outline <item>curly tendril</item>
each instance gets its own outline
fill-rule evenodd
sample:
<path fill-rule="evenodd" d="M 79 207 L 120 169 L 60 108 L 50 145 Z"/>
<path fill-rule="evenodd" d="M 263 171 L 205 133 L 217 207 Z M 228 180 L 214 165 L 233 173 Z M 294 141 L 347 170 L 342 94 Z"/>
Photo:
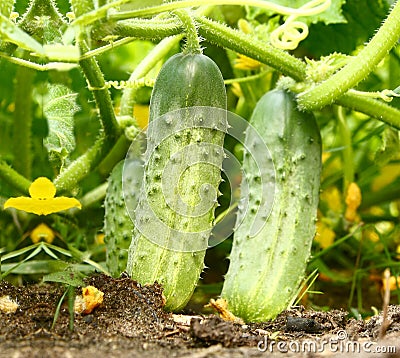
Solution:
<path fill-rule="evenodd" d="M 348 91 L 361 97 L 373 98 L 376 99 L 381 99 L 386 102 L 390 102 L 392 101 L 394 97 L 400 97 L 400 94 L 396 93 L 394 90 L 386 89 L 385 89 L 381 91 L 371 92 L 367 92 L 351 89 Z"/>
<path fill-rule="evenodd" d="M 88 86 L 89 90 L 93 91 L 96 90 L 100 90 L 109 89 L 112 87 L 116 89 L 136 88 L 147 87 L 153 87 L 155 80 L 156 79 L 149 78 L 145 78 L 145 77 L 140 79 L 132 81 L 130 80 L 126 81 L 126 80 L 117 81 L 117 80 L 110 81 L 106 81 L 104 86 L 102 87 L 96 87 Z"/>
<path fill-rule="evenodd" d="M 289 16 L 284 23 L 272 32 L 270 38 L 271 43 L 274 47 L 285 50 L 293 50 L 297 48 L 300 42 L 306 38 L 309 32 L 307 24 L 299 21 L 295 21 L 297 17 L 315 15 L 325 11 L 331 6 L 331 0 L 313 0 L 300 7 L 297 11 Z"/>

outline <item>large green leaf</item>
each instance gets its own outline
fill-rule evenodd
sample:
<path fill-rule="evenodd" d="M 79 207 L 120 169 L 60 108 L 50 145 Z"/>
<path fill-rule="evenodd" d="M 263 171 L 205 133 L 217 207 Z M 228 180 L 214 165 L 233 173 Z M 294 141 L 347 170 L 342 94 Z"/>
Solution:
<path fill-rule="evenodd" d="M 43 96 L 43 113 L 48 121 L 49 134 L 44 140 L 44 145 L 48 151 L 50 161 L 54 164 L 52 165 L 63 167 L 68 160 L 70 153 L 75 149 L 74 124 L 74 114 L 79 110 L 79 106 L 76 103 L 77 94 L 72 92 L 72 91 L 63 85 L 57 84 L 59 85 L 48 85 L 48 90 L 47 94 Z"/>

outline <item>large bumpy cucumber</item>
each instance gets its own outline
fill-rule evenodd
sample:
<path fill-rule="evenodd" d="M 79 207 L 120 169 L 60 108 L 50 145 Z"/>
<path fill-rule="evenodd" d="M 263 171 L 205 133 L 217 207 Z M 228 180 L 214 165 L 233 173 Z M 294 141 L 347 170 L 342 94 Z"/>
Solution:
<path fill-rule="evenodd" d="M 262 321 L 272 319 L 286 308 L 294 297 L 303 278 L 314 234 L 319 194 L 321 163 L 321 140 L 318 126 L 312 114 L 300 112 L 296 109 L 296 104 L 292 95 L 282 90 L 273 90 L 262 97 L 257 104 L 249 123 L 254 127 L 269 149 L 275 169 L 275 178 L 270 176 L 271 168 L 267 166 L 258 168 L 262 173 L 253 173 L 256 167 L 251 152 L 254 148 L 254 138 L 248 132 L 245 139 L 245 146 L 248 150 L 244 152 L 243 169 L 248 183 L 249 207 L 239 207 L 237 229 L 235 233 L 228 272 L 226 276 L 221 296 L 227 301 L 229 310 L 246 321 Z M 260 203 L 266 200 L 274 200 L 270 214 L 265 216 L 265 225 L 254 236 L 250 235 Z M 268 179 L 275 188 L 275 193 L 266 193 L 268 197 L 263 197 L 262 185 L 268 184 Z M 262 183 L 260 178 L 267 182 Z"/>
<path fill-rule="evenodd" d="M 143 171 L 142 165 L 139 161 L 127 160 L 119 163 L 115 166 L 108 180 L 108 184 L 104 204 L 105 211 L 104 230 L 104 239 L 107 247 L 106 256 L 106 265 L 110 273 L 114 277 L 118 277 L 126 268 L 128 253 L 128 249 L 131 242 L 133 230 L 133 222 L 126 208 L 126 203 L 131 207 L 136 205 L 142 181 Z M 125 197 L 123 190 L 123 184 L 129 186 L 129 190 L 125 190 Z M 123 175 L 124 164 L 125 165 L 124 176 Z"/>
<path fill-rule="evenodd" d="M 217 204 L 218 189 L 221 179 L 221 168 L 224 155 L 223 149 L 224 131 L 227 127 L 225 113 L 222 109 L 226 109 L 226 94 L 222 76 L 216 64 L 209 58 L 201 54 L 186 53 L 173 55 L 163 66 L 155 82 L 150 103 L 150 117 L 147 149 L 145 155 L 145 173 L 138 206 L 135 212 L 135 230 L 129 253 L 127 271 L 132 278 L 143 284 L 157 282 L 162 283 L 166 300 L 166 309 L 173 311 L 184 307 L 190 298 L 204 267 L 204 255 L 214 218 L 214 211 Z M 218 108 L 215 114 L 211 111 L 198 106 Z"/>

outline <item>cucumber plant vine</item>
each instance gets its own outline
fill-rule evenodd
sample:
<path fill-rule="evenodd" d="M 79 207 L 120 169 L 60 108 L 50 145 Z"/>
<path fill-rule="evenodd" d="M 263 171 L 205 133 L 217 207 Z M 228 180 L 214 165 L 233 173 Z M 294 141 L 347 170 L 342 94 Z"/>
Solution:
<path fill-rule="evenodd" d="M 295 167 L 284 174 L 289 176 L 284 183 L 272 181 L 277 210 L 287 204 L 291 194 L 295 206 L 304 214 L 303 220 L 312 222 L 304 234 L 308 243 L 301 257 L 302 266 L 286 292 L 296 292 L 304 271 L 315 229 L 318 197 L 317 183 L 299 201 L 291 186 L 298 179 L 296 169 L 304 164 L 314 175 L 311 179 L 320 182 L 320 147 L 314 149 L 319 159 L 314 161 L 292 158 L 296 146 L 306 147 L 310 138 L 320 136 L 300 131 L 295 135 L 311 137 L 293 144 L 285 137 L 298 122 L 311 123 L 300 111 L 320 113 L 332 111 L 344 138 L 344 193 L 357 176 L 353 167 L 352 128 L 346 121 L 346 111 L 371 117 L 368 123 L 380 122 L 392 131 L 400 130 L 400 108 L 388 102 L 399 95 L 394 88 L 376 88 L 370 92 L 356 87 L 369 79 L 389 53 L 395 53 L 400 34 L 400 1 L 385 2 L 388 15 L 371 39 L 354 54 L 331 53 L 318 59 L 307 59 L 307 47 L 302 47 L 316 23 L 344 23 L 343 0 L 303 0 L 297 8 L 286 6 L 291 1 L 237 0 L 181 0 L 168 2 L 151 1 L 148 7 L 131 0 L 30 0 L 28 4 L 18 0 L 3 0 L 0 5 L 0 60 L 16 74 L 12 101 L 5 98 L 0 104 L 5 114 L 0 123 L 9 121 L 8 114 L 12 113 L 12 148 L 0 148 L 0 195 L 4 200 L 17 194 L 26 196 L 34 178 L 48 176 L 60 194 L 81 197 L 83 212 L 105 198 L 105 246 L 108 250 L 105 264 L 115 277 L 124 269 L 134 278 L 143 283 L 158 280 L 165 286 L 168 309 L 181 309 L 190 298 L 204 265 L 205 246 L 198 250 L 170 250 L 171 237 L 181 229 L 189 236 L 196 231 L 199 241 L 207 241 L 213 225 L 220 195 L 221 167 L 227 156 L 224 152 L 224 136 L 241 137 L 230 126 L 251 132 L 251 126 L 228 115 L 226 127 L 220 111 L 209 112 L 196 107 L 207 107 L 231 110 L 257 122 L 256 131 L 264 132 L 263 124 L 271 120 L 256 111 L 251 115 L 254 105 L 265 93 L 278 87 L 291 93 L 282 92 L 278 102 L 289 112 L 273 129 L 275 142 L 268 144 L 281 154 L 280 158 L 270 153 L 277 171 L 289 165 L 290 160 L 297 160 Z M 243 318 L 260 320 L 273 318 L 293 297 L 277 295 L 269 302 L 282 301 L 276 311 L 265 312 L 256 304 L 251 312 L 242 309 L 246 289 L 253 299 L 260 292 L 271 294 L 258 286 L 255 294 L 243 278 L 236 282 L 243 267 L 254 268 L 251 253 L 243 264 L 239 247 L 249 249 L 242 241 L 248 237 L 237 222 L 230 270 L 224 287 L 222 296 L 228 300 L 228 307 Z M 113 78 L 104 70 L 109 54 L 141 41 L 152 41 L 151 47 L 130 70 L 129 78 Z M 141 184 L 129 175 L 123 179 L 121 161 L 133 146 L 141 155 L 145 169 L 134 169 L 144 177 Z M 149 219 L 147 204 L 169 229 L 156 233 L 166 241 L 146 240 L 142 230 Z M 242 180 L 242 201 L 226 209 L 228 213 L 237 205 L 245 223 L 256 216 L 257 211 L 243 206 L 247 185 L 250 203 L 254 199 L 252 182 Z M 149 136 L 144 154 L 143 129 L 135 112 L 150 96 L 146 89 L 151 91 Z M 179 172 L 176 183 L 168 183 L 175 191 L 164 200 L 159 198 L 160 185 L 165 185 L 160 164 L 172 173 Z M 212 203 L 195 221 L 193 208 L 187 219 L 181 219 L 171 208 L 196 207 L 204 200 Z M 244 172 L 257 170 L 245 155 L 252 151 L 253 139 L 243 137 L 244 159 L 237 159 Z M 73 129 L 82 113 L 90 119 L 89 140 Z M 269 261 L 274 262 L 287 248 L 276 243 L 269 243 Z M 30 215 L 12 212 L 12 219 L 28 230 Z M 240 10 L 233 23 L 224 17 L 224 6 Z M 224 59 L 202 54 L 207 46 L 218 48 Z M 171 116 L 172 111 L 183 123 L 191 122 L 193 127 L 177 127 Z M 231 96 L 235 93 L 246 100 L 232 106 Z M 223 78 L 217 66 L 224 74 L 226 86 L 233 85 L 226 101 Z M 274 271 L 274 266 L 269 273 L 255 274 L 254 281 L 263 279 Z M 272 217 L 286 217 L 283 209 L 276 214 L 270 207 Z M 266 228 L 273 226 L 267 213 L 263 218 Z M 232 65 L 239 54 L 242 61 L 242 68 Z M 186 147 L 196 147 L 195 152 L 179 154 Z M 292 231 L 286 238 L 297 249 Z M 129 199 L 134 208 L 130 211 L 123 206 Z M 202 119 L 214 114 L 215 124 Z M 108 186 L 100 181 L 112 173 Z M 150 141 L 162 138 L 165 142 L 156 145 Z M 170 158 L 182 164 L 168 166 Z M 253 66 L 246 70 L 246 61 L 252 61 Z M 74 218 L 76 212 L 70 211 L 65 216 Z M 191 117 L 203 123 L 193 125 Z M 45 244 L 38 244 L 40 249 L 49 249 Z M 309 210 L 303 210 L 305 197 Z M 288 160 L 279 167 L 279 159 Z M 296 267 L 289 260 L 286 267 Z M 7 260 L 19 255 L 8 254 Z M 237 20 L 242 20 L 242 26 L 236 26 Z M 307 175 L 307 170 L 301 169 L 301 175 Z M 231 68 L 223 68 L 224 60 Z M 261 237 L 270 235 L 261 230 Z"/>

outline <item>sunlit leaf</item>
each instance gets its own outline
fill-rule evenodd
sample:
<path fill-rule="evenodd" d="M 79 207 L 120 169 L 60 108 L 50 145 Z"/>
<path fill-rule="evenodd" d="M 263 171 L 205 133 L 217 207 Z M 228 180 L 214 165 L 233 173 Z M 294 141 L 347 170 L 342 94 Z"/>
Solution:
<path fill-rule="evenodd" d="M 48 85 L 48 93 L 43 98 L 43 112 L 48 121 L 49 132 L 48 136 L 44 139 L 44 144 L 47 149 L 49 154 L 49 158 L 55 166 L 62 166 L 67 164 L 68 158 L 71 153 L 75 148 L 74 125 L 74 114 L 79 110 L 79 106 L 76 103 L 77 94 L 66 87 L 58 84 L 59 85 Z"/>
<path fill-rule="evenodd" d="M 7 17 L 10 15 L 15 1 L 13 0 L 2 0 L 0 3 L 0 13 L 5 16 Z"/>
<path fill-rule="evenodd" d="M 389 127 L 386 127 L 382 134 L 382 145 L 376 153 L 375 157 L 375 161 L 382 166 L 387 163 L 391 160 L 399 158 L 400 148 L 400 144 L 399 131 Z"/>
<path fill-rule="evenodd" d="M 83 286 L 84 284 L 83 280 L 84 276 L 83 274 L 77 271 L 67 270 L 59 272 L 54 272 L 44 276 L 43 279 L 44 282 L 57 282 L 67 284 L 71 286 L 77 287 L 78 286 Z"/>
<path fill-rule="evenodd" d="M 22 30 L 13 22 L 6 17 L 0 13 L 0 27 L 1 29 L 0 38 L 4 41 L 12 43 L 26 50 L 35 52 L 40 55 L 44 55 L 44 51 L 42 45 Z"/>

